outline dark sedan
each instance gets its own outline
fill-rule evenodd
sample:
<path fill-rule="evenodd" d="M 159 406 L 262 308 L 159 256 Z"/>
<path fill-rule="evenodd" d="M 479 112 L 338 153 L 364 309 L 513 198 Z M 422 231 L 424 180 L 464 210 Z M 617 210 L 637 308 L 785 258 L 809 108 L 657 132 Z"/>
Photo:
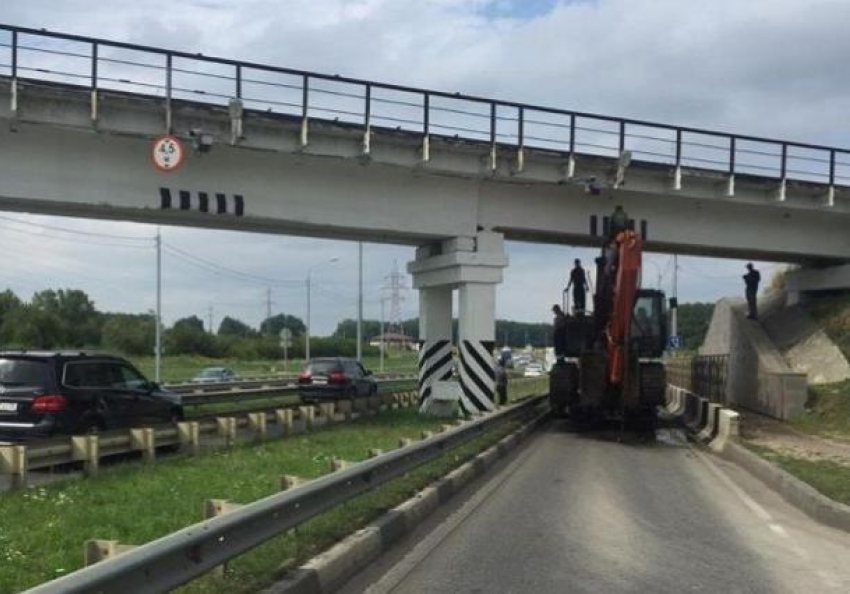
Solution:
<path fill-rule="evenodd" d="M 29 352 L 0 352 L 0 439 L 15 440 L 59 434 L 77 434 L 121 427 L 142 426 L 183 419 L 183 412 L 180 396 L 161 389 L 159 385 L 150 382 L 127 361 L 118 357 L 81 353 Z"/>
<path fill-rule="evenodd" d="M 353 399 L 359 397 L 366 397 L 377 394 L 377 382 L 370 371 L 364 368 L 355 358 L 322 358 L 312 359 L 300 374 L 298 382 L 299 394 L 302 400 L 306 402 L 312 402 L 324 400 Z"/>

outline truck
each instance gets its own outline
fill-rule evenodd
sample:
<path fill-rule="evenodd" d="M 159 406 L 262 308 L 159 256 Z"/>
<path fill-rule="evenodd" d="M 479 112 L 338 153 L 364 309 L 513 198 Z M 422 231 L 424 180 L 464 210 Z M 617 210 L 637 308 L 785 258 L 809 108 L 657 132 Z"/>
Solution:
<path fill-rule="evenodd" d="M 568 416 L 575 421 L 618 420 L 623 428 L 652 429 L 656 426 L 658 406 L 664 402 L 666 383 L 664 366 L 660 360 L 667 343 L 667 321 L 665 295 L 661 290 L 641 289 L 643 239 L 634 231 L 634 225 L 620 206 L 609 220 L 601 255 L 596 260 L 596 281 L 592 312 L 577 311 L 573 315 L 565 314 L 556 322 L 554 339 L 556 360 L 549 375 L 549 398 L 552 411 L 556 417 Z"/>

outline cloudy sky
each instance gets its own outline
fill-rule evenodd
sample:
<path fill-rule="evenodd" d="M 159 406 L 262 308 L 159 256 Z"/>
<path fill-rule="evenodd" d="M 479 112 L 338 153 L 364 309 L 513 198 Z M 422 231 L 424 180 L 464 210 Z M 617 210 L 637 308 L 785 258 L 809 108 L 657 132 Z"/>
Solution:
<path fill-rule="evenodd" d="M 846 26 L 850 19 L 850 2 L 839 0 L 715 0 L 709 3 L 692 0 L 189 0 L 175 1 L 2 0 L 0 22 L 107 38 L 306 69 L 574 109 L 818 143 L 850 144 L 846 130 L 849 78 L 843 75 L 850 49 Z M 254 325 L 265 315 L 267 292 L 271 287 L 272 310 L 304 316 L 306 271 L 314 263 L 314 331 L 330 333 L 339 318 L 356 315 L 356 244 L 333 241 L 164 227 L 164 314 L 167 322 L 188 314 L 234 315 Z M 66 286 L 86 289 L 105 310 L 144 311 L 154 306 L 155 257 L 150 226 L 0 213 L 0 281 L 25 297 L 42 288 Z M 563 247 L 509 243 L 510 266 L 498 294 L 498 316 L 529 321 L 547 321 L 549 304 L 557 300 L 572 257 L 590 260 L 594 252 Z M 682 301 L 709 300 L 741 291 L 742 262 L 680 257 L 679 292 Z M 365 257 L 366 317 L 378 318 L 383 281 L 396 263 L 401 271 L 412 256 L 411 248 L 366 244 Z M 673 274 L 670 256 L 650 256 L 644 283 L 669 289 Z M 405 317 L 417 315 L 417 295 L 407 290 L 401 312 Z M 774 266 L 763 264 L 767 277 Z"/>

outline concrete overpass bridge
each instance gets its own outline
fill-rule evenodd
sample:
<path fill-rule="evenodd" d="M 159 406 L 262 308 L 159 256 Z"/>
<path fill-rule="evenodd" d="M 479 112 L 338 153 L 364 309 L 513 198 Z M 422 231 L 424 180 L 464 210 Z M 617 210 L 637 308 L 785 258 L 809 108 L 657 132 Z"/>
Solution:
<path fill-rule="evenodd" d="M 613 205 L 623 204 L 651 250 L 697 255 L 770 259 L 819 267 L 815 280 L 797 278 L 796 290 L 850 286 L 850 150 L 614 117 L 363 80 L 39 30 L 0 25 L 0 208 L 26 212 L 417 245 L 417 258 L 407 266 L 420 293 L 422 351 L 421 390 L 427 396 L 432 381 L 450 373 L 452 290 L 459 290 L 461 381 L 467 408 L 491 407 L 495 288 L 507 263 L 503 239 L 591 246 L 600 244 Z M 152 161 L 154 145 L 183 152 L 182 159 L 157 168 Z"/>

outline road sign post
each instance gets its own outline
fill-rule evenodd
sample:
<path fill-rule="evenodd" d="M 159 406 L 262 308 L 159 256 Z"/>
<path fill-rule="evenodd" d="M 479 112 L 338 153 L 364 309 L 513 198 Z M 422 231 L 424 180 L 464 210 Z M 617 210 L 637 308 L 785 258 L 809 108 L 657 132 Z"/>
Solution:
<path fill-rule="evenodd" d="M 683 335 L 670 335 L 668 338 L 668 348 L 672 350 L 677 350 L 683 347 Z"/>

